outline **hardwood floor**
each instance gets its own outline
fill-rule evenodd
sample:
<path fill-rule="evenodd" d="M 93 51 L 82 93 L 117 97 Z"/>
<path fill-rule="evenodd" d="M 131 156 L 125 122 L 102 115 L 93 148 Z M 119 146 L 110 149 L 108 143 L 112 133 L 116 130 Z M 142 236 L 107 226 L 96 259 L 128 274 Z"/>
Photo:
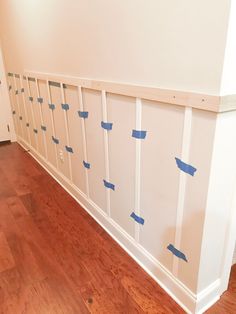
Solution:
<path fill-rule="evenodd" d="M 0 314 L 38 314 L 107 313 L 111 314 L 120 313 L 159 313 L 185 313 L 120 247 L 75 201 L 72 197 L 65 192 L 55 180 L 51 177 L 17 144 L 0 145 Z M 208 313 L 236 313 L 236 268 L 234 267 L 232 273 L 230 288 L 221 299 Z"/>

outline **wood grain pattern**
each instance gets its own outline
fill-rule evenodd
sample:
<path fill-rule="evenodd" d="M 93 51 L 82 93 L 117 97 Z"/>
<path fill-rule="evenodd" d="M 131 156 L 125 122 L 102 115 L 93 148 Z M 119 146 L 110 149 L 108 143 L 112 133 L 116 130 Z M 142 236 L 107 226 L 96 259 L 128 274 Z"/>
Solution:
<path fill-rule="evenodd" d="M 36 314 L 107 313 L 151 313 L 185 313 L 127 254 L 76 202 L 55 180 L 51 177 L 17 144 L 0 146 L 0 170 L 1 180 L 7 184 L 0 184 L 0 314 Z M 230 289 L 209 313 L 234 313 L 236 309 L 236 303 L 234 299 L 236 288 L 236 268 L 233 267 Z"/>
<path fill-rule="evenodd" d="M 109 93 L 140 98 L 164 103 L 177 105 L 182 106 L 192 107 L 198 109 L 216 112 L 228 111 L 227 104 L 225 106 L 223 101 L 221 103 L 221 97 L 212 95 L 201 94 L 190 92 L 157 88 L 155 87 L 141 86 L 115 82 L 93 80 L 70 76 L 57 74 L 36 72 L 30 71 L 26 71 L 23 73 L 27 76 L 36 78 L 42 80 L 49 80 L 57 82 L 62 82 L 69 85 L 76 86 L 80 86 L 84 88 L 92 89 L 101 91 L 104 90 Z M 236 109 L 235 105 L 231 110 Z"/>

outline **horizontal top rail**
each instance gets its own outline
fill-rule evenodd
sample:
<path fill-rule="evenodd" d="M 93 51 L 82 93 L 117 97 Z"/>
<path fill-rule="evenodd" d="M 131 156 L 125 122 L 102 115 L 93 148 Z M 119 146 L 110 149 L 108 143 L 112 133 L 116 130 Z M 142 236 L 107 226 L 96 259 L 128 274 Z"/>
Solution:
<path fill-rule="evenodd" d="M 218 96 L 202 94 L 191 92 L 163 89 L 152 87 L 141 86 L 123 83 L 95 80 L 58 74 L 45 73 L 28 71 L 24 71 L 24 75 L 31 78 L 35 78 L 42 80 L 53 81 L 69 85 L 96 90 L 103 90 L 110 93 L 150 100 L 170 104 L 199 109 L 218 113 L 223 112 L 236 110 L 236 95 L 222 96 Z"/>

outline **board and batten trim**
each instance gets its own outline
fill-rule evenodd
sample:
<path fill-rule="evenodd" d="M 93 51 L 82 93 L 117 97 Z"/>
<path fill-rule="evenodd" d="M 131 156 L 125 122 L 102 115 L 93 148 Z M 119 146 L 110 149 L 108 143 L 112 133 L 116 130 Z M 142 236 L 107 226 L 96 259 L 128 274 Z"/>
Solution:
<path fill-rule="evenodd" d="M 37 72 L 27 70 L 23 71 L 26 76 L 35 77 L 40 80 L 49 80 L 63 83 L 74 86 L 102 91 L 103 90 L 107 92 L 127 96 L 154 101 L 187 107 L 191 107 L 197 109 L 219 113 L 222 112 L 236 110 L 236 96 L 223 96 L 209 95 L 191 92 L 175 90 L 162 89 L 154 87 L 142 86 L 123 83 L 95 80 L 58 74 Z"/>
<path fill-rule="evenodd" d="M 149 253 L 126 232 L 110 217 L 90 199 L 75 185 L 50 163 L 22 138 L 18 135 L 18 142 L 24 149 L 29 150 L 29 154 L 67 191 L 104 229 L 154 280 L 183 308 L 186 313 L 193 314 L 191 313 L 201 314 L 220 298 L 220 279 L 216 280 L 203 290 L 196 294 L 189 289 L 180 281 L 166 268 L 156 259 Z"/>

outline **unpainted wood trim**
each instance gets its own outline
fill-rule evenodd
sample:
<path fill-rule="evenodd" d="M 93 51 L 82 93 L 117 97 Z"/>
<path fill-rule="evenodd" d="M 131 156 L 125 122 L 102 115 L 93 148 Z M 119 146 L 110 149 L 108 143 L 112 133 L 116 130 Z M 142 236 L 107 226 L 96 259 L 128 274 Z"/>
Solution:
<path fill-rule="evenodd" d="M 84 88 L 92 89 L 101 91 L 104 90 L 108 93 L 111 93 L 138 98 L 186 107 L 191 107 L 197 109 L 219 113 L 229 111 L 236 110 L 236 95 L 228 96 L 209 95 L 191 92 L 156 88 L 156 87 L 141 86 L 123 83 L 94 80 L 85 78 L 81 78 L 73 76 L 69 76 L 58 74 L 44 73 L 25 70 L 24 73 L 27 76 L 34 77 L 41 80 L 50 80 L 74 86 L 80 86 Z"/>

